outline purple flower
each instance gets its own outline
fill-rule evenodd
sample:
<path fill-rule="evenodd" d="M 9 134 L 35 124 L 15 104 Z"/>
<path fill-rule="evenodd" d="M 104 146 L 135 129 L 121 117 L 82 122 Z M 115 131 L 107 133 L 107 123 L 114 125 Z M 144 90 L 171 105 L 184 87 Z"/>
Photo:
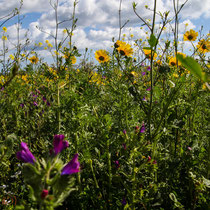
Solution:
<path fill-rule="evenodd" d="M 140 133 L 144 133 L 146 129 L 144 124 L 143 122 L 141 129 L 140 128 Z"/>
<path fill-rule="evenodd" d="M 125 198 L 123 198 L 122 202 L 121 200 L 122 205 L 124 205 L 124 207 L 127 203 Z"/>
<path fill-rule="evenodd" d="M 47 100 L 45 96 L 43 96 L 42 100 L 43 98 L 43 102 L 46 102 Z"/>
<path fill-rule="evenodd" d="M 72 160 L 65 166 L 64 167 L 61 172 L 61 175 L 70 175 L 74 173 L 78 173 L 80 170 L 80 164 L 78 160 L 78 154 L 75 154 Z"/>
<path fill-rule="evenodd" d="M 156 164 L 157 164 L 157 161 L 155 160 L 151 163 Z"/>
<path fill-rule="evenodd" d="M 50 102 L 47 101 L 47 106 L 50 106 L 51 105 Z"/>
<path fill-rule="evenodd" d="M 151 91 L 151 87 L 150 87 L 145 90 L 150 91 Z"/>
<path fill-rule="evenodd" d="M 67 148 L 69 145 L 68 141 L 64 141 L 64 135 L 54 135 L 54 139 L 53 143 L 54 149 L 54 154 L 56 155 L 62 151 L 62 150 Z"/>
<path fill-rule="evenodd" d="M 149 155 L 147 161 L 148 162 L 152 161 L 151 160 L 151 157 Z"/>
<path fill-rule="evenodd" d="M 19 105 L 23 108 L 24 107 L 24 103 L 22 103 Z"/>
<path fill-rule="evenodd" d="M 151 67 L 149 66 L 147 69 L 147 71 L 151 71 Z"/>
<path fill-rule="evenodd" d="M 147 101 L 145 97 L 145 95 L 142 100 L 145 101 Z"/>
<path fill-rule="evenodd" d="M 114 161 L 116 168 L 119 168 L 120 166 L 119 161 L 117 160 L 115 161 Z"/>
<path fill-rule="evenodd" d="M 6 88 L 3 87 L 1 87 L 1 91 L 2 91 Z"/>
<path fill-rule="evenodd" d="M 26 143 L 22 142 L 21 143 L 21 151 L 18 151 L 16 155 L 16 157 L 20 160 L 24 161 L 25 163 L 29 163 L 34 164 L 34 163 L 36 160 L 32 153 L 30 151 Z"/>
<path fill-rule="evenodd" d="M 146 72 L 143 72 L 141 73 L 143 77 L 144 76 L 146 75 Z"/>
<path fill-rule="evenodd" d="M 33 94 L 32 96 L 36 99 L 38 96 L 38 95 Z"/>
<path fill-rule="evenodd" d="M 124 134 L 126 135 L 127 132 L 124 128 L 123 133 Z"/>
<path fill-rule="evenodd" d="M 33 101 L 35 102 L 33 102 L 34 106 L 38 106 L 37 102 Z"/>

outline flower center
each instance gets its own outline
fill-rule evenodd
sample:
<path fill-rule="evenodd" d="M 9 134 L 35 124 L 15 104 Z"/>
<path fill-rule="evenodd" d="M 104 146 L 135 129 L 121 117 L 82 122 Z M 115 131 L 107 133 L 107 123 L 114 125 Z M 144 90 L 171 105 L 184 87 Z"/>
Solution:
<path fill-rule="evenodd" d="M 125 54 L 126 53 L 122 50 L 120 50 L 120 53 L 123 57 Z"/>
<path fill-rule="evenodd" d="M 208 48 L 206 46 L 204 43 L 202 46 L 202 50 L 203 48 L 204 50 Z"/>
<path fill-rule="evenodd" d="M 191 36 L 190 34 L 188 37 L 188 40 L 192 40 L 193 38 L 192 34 Z"/>
<path fill-rule="evenodd" d="M 99 59 L 100 61 L 104 61 L 104 57 L 102 56 L 100 56 Z"/>
<path fill-rule="evenodd" d="M 177 64 L 175 62 L 171 62 L 171 65 L 174 66 Z"/>

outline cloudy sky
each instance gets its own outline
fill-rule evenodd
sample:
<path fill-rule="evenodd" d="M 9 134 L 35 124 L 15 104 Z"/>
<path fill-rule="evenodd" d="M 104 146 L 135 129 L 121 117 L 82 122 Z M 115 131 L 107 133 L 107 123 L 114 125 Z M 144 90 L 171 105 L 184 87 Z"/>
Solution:
<path fill-rule="evenodd" d="M 102 49 L 110 50 L 113 44 L 112 39 L 114 37 L 116 41 L 119 34 L 119 18 L 118 13 L 120 0 L 79 0 L 76 9 L 77 26 L 74 32 L 73 38 L 73 42 L 82 53 L 86 47 L 93 50 Z M 53 45 L 53 40 L 50 34 L 55 34 L 55 16 L 54 11 L 50 4 L 49 0 L 23 0 L 23 5 L 20 11 L 22 24 L 20 30 L 20 37 L 21 43 L 24 43 L 28 36 L 31 42 L 29 46 L 34 46 L 35 43 L 42 42 L 44 45 L 37 49 L 40 55 L 49 59 L 50 54 L 44 49 L 45 43 L 45 40 L 49 40 Z M 183 34 L 186 29 L 185 24 L 188 24 L 187 29 L 193 29 L 198 31 L 202 24 L 204 34 L 208 33 L 209 29 L 210 11 L 210 7 L 209 0 L 188 0 L 185 6 L 180 13 L 180 29 L 179 33 Z M 132 39 L 145 39 L 147 36 L 145 28 L 141 29 L 142 22 L 133 12 L 132 4 L 133 0 L 122 0 L 122 24 L 129 20 L 126 26 L 122 29 L 122 34 L 126 34 L 126 39 L 133 35 Z M 2 37 L 2 27 L 6 26 L 8 30 L 5 34 L 8 36 L 8 48 L 12 50 L 17 42 L 17 16 L 8 21 L 0 27 Z M 70 19 L 72 17 L 73 5 L 74 0 L 59 0 L 58 15 L 60 22 Z M 4 22 L 6 16 L 16 8 L 18 8 L 20 4 L 19 0 L 0 0 L 0 24 Z M 149 9 L 145 9 L 145 5 L 152 9 L 153 7 L 154 0 L 136 0 L 138 13 L 143 18 L 148 19 L 152 19 L 152 13 Z M 164 12 L 170 10 L 169 16 L 172 18 L 174 16 L 173 7 L 173 0 L 157 0 L 157 11 Z M 63 39 L 65 35 L 62 31 L 66 28 L 71 29 L 71 21 L 67 21 L 59 25 L 59 39 Z M 44 33 L 36 28 L 41 28 L 47 33 Z M 179 0 L 180 6 L 185 0 Z M 54 4 L 56 0 L 51 0 L 51 3 Z M 0 43 L 0 46 L 2 50 L 2 43 Z M 158 17 L 156 21 L 160 21 Z"/>

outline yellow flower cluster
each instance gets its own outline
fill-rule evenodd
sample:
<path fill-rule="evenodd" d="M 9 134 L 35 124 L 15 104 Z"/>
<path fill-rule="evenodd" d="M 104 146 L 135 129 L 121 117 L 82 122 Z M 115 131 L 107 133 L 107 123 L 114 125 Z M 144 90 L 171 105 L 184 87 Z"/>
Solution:
<path fill-rule="evenodd" d="M 105 85 L 104 80 L 106 79 L 102 78 L 101 74 L 100 76 L 97 72 L 91 72 L 90 77 L 91 79 L 88 81 L 91 83 L 95 83 L 99 85 Z"/>
<path fill-rule="evenodd" d="M 149 49 L 143 49 L 145 55 L 147 59 L 151 59 L 151 50 Z M 153 60 L 156 60 L 157 54 L 155 51 L 153 55 Z"/>
<path fill-rule="evenodd" d="M 115 46 L 115 47 L 120 54 L 120 55 L 130 57 L 132 57 L 133 51 L 133 49 L 132 49 L 130 44 L 128 44 L 125 42 L 118 40 L 117 41 L 114 46 Z"/>

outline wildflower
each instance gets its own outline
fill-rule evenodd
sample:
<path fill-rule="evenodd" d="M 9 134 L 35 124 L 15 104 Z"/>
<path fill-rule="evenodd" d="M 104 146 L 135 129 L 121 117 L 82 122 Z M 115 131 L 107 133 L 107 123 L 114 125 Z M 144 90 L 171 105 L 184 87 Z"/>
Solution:
<path fill-rule="evenodd" d="M 33 57 L 29 58 L 30 62 L 33 64 L 37 64 L 39 60 L 36 56 L 31 56 Z"/>
<path fill-rule="evenodd" d="M 67 31 L 65 28 L 63 31 L 64 34 L 68 32 Z"/>
<path fill-rule="evenodd" d="M 124 134 L 126 135 L 127 132 L 124 128 L 123 133 Z"/>
<path fill-rule="evenodd" d="M 127 203 L 125 198 L 123 198 L 122 202 L 121 200 L 122 205 L 124 205 L 124 207 Z"/>
<path fill-rule="evenodd" d="M 74 173 L 78 173 L 80 170 L 80 164 L 78 160 L 78 154 L 75 154 L 72 160 L 62 169 L 61 174 L 62 175 L 70 175 Z"/>
<path fill-rule="evenodd" d="M 41 194 L 41 198 L 44 199 L 46 199 L 44 198 L 48 195 L 49 191 L 45 189 L 43 189 Z"/>
<path fill-rule="evenodd" d="M 42 100 L 44 101 L 42 102 L 47 102 L 47 100 L 45 96 L 43 96 Z"/>
<path fill-rule="evenodd" d="M 27 144 L 25 142 L 21 142 L 21 151 L 18 151 L 16 155 L 16 157 L 20 160 L 25 161 L 23 162 L 28 163 L 35 164 L 33 163 L 37 160 L 35 158 L 28 148 Z"/>
<path fill-rule="evenodd" d="M 23 108 L 24 106 L 23 102 L 22 104 L 21 102 L 20 107 Z"/>
<path fill-rule="evenodd" d="M 75 64 L 76 62 L 76 57 L 75 56 L 71 56 L 70 58 L 71 62 L 71 64 Z"/>
<path fill-rule="evenodd" d="M 49 101 L 47 101 L 47 106 L 50 106 L 51 105 Z"/>
<path fill-rule="evenodd" d="M 62 151 L 62 150 L 67 148 L 69 145 L 68 141 L 64 141 L 64 135 L 54 135 L 54 139 L 53 144 L 54 148 L 53 151 L 54 149 L 54 154 L 56 155 Z"/>
<path fill-rule="evenodd" d="M 119 43 L 119 47 L 117 47 L 118 52 L 123 56 L 125 56 L 132 57 L 133 51 L 133 49 L 132 49 L 130 44 L 128 44 L 125 42 L 118 42 L 117 46 Z"/>
<path fill-rule="evenodd" d="M 191 147 L 187 147 L 187 148 L 190 152 L 192 149 Z"/>
<path fill-rule="evenodd" d="M 103 50 L 97 50 L 95 53 L 95 57 L 98 62 L 100 63 L 104 63 L 109 61 L 110 60 L 110 56 L 109 58 L 107 51 Z"/>
<path fill-rule="evenodd" d="M 116 168 L 119 168 L 120 166 L 119 161 L 117 160 L 115 161 L 114 161 Z"/>
<path fill-rule="evenodd" d="M 144 76 L 146 75 L 146 72 L 143 72 L 141 73 L 143 77 Z"/>
<path fill-rule="evenodd" d="M 143 122 L 141 129 L 140 128 L 140 133 L 144 133 L 146 129 L 145 126 L 145 124 Z"/>
<path fill-rule="evenodd" d="M 151 71 L 151 67 L 149 65 L 147 68 L 147 71 Z"/>
<path fill-rule="evenodd" d="M 198 35 L 198 32 L 195 32 L 195 31 L 191 29 L 190 31 L 186 31 L 186 33 L 184 35 L 184 41 L 195 41 Z"/>
<path fill-rule="evenodd" d="M 140 128 L 139 126 L 135 126 L 135 131 L 137 134 Z"/>
<path fill-rule="evenodd" d="M 48 43 L 48 47 L 51 48 L 54 46 L 50 43 Z"/>
<path fill-rule="evenodd" d="M 149 155 L 147 161 L 148 162 L 152 161 L 151 160 L 151 157 Z"/>
<path fill-rule="evenodd" d="M 151 163 L 156 164 L 157 164 L 157 161 L 155 160 Z"/>
<path fill-rule="evenodd" d="M 149 49 L 143 49 L 144 52 L 147 59 L 151 59 L 151 50 Z M 153 54 L 153 59 L 156 60 L 157 55 L 154 51 Z"/>
<path fill-rule="evenodd" d="M 206 53 L 210 51 L 210 39 L 207 40 L 203 39 L 199 41 L 197 47 L 199 52 L 202 53 Z"/>
<path fill-rule="evenodd" d="M 7 32 L 7 29 L 8 28 L 4 27 L 1 29 L 5 32 Z"/>
<path fill-rule="evenodd" d="M 6 36 L 2 36 L 2 40 L 6 41 L 7 39 L 7 37 Z"/>
<path fill-rule="evenodd" d="M 171 57 L 169 60 L 169 65 L 174 67 L 175 66 L 177 65 L 177 61 L 176 57 Z M 178 60 L 178 65 L 180 65 L 180 62 Z"/>
<path fill-rule="evenodd" d="M 12 55 L 9 56 L 11 60 L 14 60 L 15 56 L 14 58 L 14 55 L 10 54 Z"/>
<path fill-rule="evenodd" d="M 33 102 L 34 106 L 38 106 L 37 102 L 33 101 L 35 102 Z"/>
<path fill-rule="evenodd" d="M 44 42 L 48 44 L 50 42 L 47 40 Z"/>
<path fill-rule="evenodd" d="M 38 45 L 40 47 L 43 45 L 42 42 L 39 42 Z"/>
<path fill-rule="evenodd" d="M 151 87 L 150 87 L 145 90 L 147 91 L 151 91 Z"/>

